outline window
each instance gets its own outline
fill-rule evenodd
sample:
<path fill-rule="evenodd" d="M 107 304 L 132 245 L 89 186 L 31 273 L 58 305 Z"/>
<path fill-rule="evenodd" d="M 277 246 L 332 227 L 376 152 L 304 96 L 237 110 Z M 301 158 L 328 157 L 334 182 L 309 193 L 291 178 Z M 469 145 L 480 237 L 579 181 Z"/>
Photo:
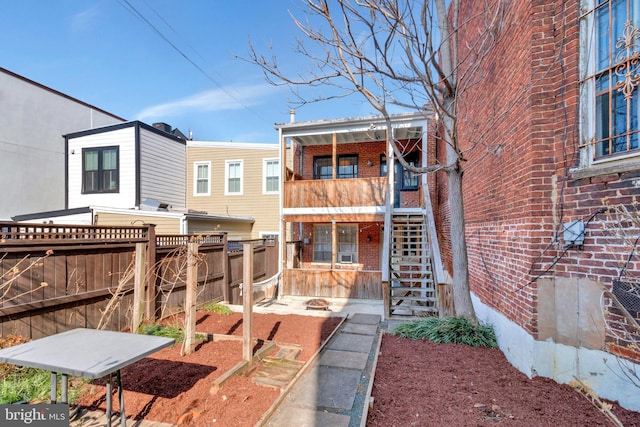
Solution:
<path fill-rule="evenodd" d="M 585 141 L 592 159 L 596 160 L 606 160 L 638 150 L 640 137 L 638 120 L 639 110 L 637 84 L 640 77 L 640 4 L 637 0 L 587 0 L 588 12 L 584 15 L 581 27 L 586 47 L 582 63 L 583 85 L 583 102 L 587 102 L 582 125 Z"/>
<path fill-rule="evenodd" d="M 332 232 L 331 225 L 324 224 L 322 225 L 314 225 L 313 255 L 313 262 L 322 262 L 329 263 L 331 262 L 332 242 Z"/>
<path fill-rule="evenodd" d="M 119 188 L 119 147 L 100 147 L 98 148 L 84 148 L 82 151 L 82 163 L 83 172 L 82 193 L 97 193 L 118 192 Z"/>
<path fill-rule="evenodd" d="M 336 175 L 337 179 L 358 178 L 358 155 L 339 155 L 337 158 L 337 163 L 338 167 Z M 333 175 L 332 156 L 319 156 L 314 158 L 314 179 L 332 179 Z"/>
<path fill-rule="evenodd" d="M 358 228 L 356 224 L 337 224 L 338 244 L 338 262 L 351 263 L 357 262 L 357 248 Z M 313 252 L 313 262 L 326 263 L 330 263 L 332 254 L 332 228 L 331 224 L 319 224 L 314 225 Z"/>
<path fill-rule="evenodd" d="M 210 166 L 210 162 L 194 162 L 194 196 L 210 196 L 210 179 L 211 173 Z"/>
<path fill-rule="evenodd" d="M 358 226 L 353 224 L 351 225 L 338 225 L 338 262 L 357 262 L 357 248 Z"/>
<path fill-rule="evenodd" d="M 350 178 L 358 178 L 358 155 L 349 155 L 347 156 L 338 156 L 337 161 L 338 165 L 338 169 L 337 178 L 341 179 Z"/>
<path fill-rule="evenodd" d="M 319 180 L 328 179 L 332 179 L 332 158 L 328 156 L 324 156 L 320 157 L 314 157 L 314 179 Z"/>
<path fill-rule="evenodd" d="M 242 195 L 242 184 L 243 164 L 242 160 L 228 160 L 224 163 L 226 164 L 225 175 L 225 195 Z"/>
<path fill-rule="evenodd" d="M 403 168 L 402 185 L 402 190 L 417 190 L 419 186 L 419 175 Z M 412 152 L 404 156 L 405 161 L 412 166 L 419 166 L 419 156 L 417 152 Z"/>
<path fill-rule="evenodd" d="M 265 159 L 263 166 L 263 174 L 264 178 L 263 183 L 263 194 L 274 194 L 279 192 L 280 171 L 279 164 L 279 160 L 275 159 Z"/>
<path fill-rule="evenodd" d="M 386 154 L 381 154 L 380 157 L 380 177 L 384 177 L 387 176 L 387 163 Z"/>

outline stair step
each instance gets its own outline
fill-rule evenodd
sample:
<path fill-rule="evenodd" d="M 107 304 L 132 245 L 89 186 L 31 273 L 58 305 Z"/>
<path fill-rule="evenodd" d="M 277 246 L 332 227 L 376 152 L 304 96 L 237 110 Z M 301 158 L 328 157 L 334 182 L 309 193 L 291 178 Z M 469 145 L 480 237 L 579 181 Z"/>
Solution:
<path fill-rule="evenodd" d="M 425 263 L 426 265 L 428 263 L 418 262 L 392 262 L 391 265 L 391 269 L 395 266 L 402 267 L 425 267 Z M 412 270 L 415 271 L 426 271 L 424 270 Z M 411 270 L 401 270 L 404 271 L 413 271 Z M 431 271 L 430 268 L 429 270 L 425 270 L 427 271 Z"/>
<path fill-rule="evenodd" d="M 397 276 L 395 277 L 401 277 L 401 275 L 406 278 L 410 278 L 407 276 L 420 276 L 417 278 L 424 278 L 429 277 L 433 274 L 431 270 L 398 270 L 391 268 L 390 270 L 390 274 L 393 274 Z"/>
<path fill-rule="evenodd" d="M 420 312 L 437 313 L 438 309 L 435 307 L 423 307 L 413 306 L 409 307 L 403 306 L 399 306 L 395 307 L 390 307 L 390 314 L 397 315 L 396 311 L 402 311 L 409 312 L 405 315 L 413 316 L 413 312 Z"/>
<path fill-rule="evenodd" d="M 413 296 L 396 296 L 392 295 L 391 297 L 391 301 L 419 301 L 435 303 L 437 299 L 435 297 Z"/>
<path fill-rule="evenodd" d="M 436 288 L 420 288 L 408 286 L 396 286 L 398 287 L 391 288 L 390 287 L 391 291 L 410 292 L 435 292 Z"/>

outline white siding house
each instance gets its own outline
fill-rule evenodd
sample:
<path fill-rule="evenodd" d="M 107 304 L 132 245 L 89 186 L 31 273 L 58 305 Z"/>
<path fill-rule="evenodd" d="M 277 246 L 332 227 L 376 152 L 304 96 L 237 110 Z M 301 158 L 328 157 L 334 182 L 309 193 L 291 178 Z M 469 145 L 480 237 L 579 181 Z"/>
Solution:
<path fill-rule="evenodd" d="M 133 209 L 148 206 L 162 207 L 172 210 L 186 210 L 186 144 L 185 140 L 138 121 L 124 123 L 65 135 L 65 152 L 67 160 L 66 177 L 67 196 L 66 209 L 71 209 L 89 206 L 107 206 L 112 208 Z"/>

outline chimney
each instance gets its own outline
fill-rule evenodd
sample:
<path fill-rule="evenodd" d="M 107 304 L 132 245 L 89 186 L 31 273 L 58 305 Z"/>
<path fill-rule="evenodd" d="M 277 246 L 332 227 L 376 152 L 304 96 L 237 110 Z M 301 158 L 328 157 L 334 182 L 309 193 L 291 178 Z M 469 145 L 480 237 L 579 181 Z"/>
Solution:
<path fill-rule="evenodd" d="M 290 123 L 295 123 L 295 109 L 291 109 L 289 110 L 290 118 Z"/>
<path fill-rule="evenodd" d="M 158 123 L 153 123 L 153 127 L 160 130 L 170 134 L 172 133 L 172 129 L 171 125 L 168 124 L 163 122 L 156 122 Z"/>

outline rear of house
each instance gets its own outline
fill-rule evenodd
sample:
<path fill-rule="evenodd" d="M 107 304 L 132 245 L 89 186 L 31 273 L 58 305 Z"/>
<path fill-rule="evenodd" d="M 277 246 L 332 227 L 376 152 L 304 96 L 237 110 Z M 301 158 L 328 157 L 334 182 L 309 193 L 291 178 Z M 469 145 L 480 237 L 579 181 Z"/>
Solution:
<path fill-rule="evenodd" d="M 223 219 L 227 217 L 251 217 L 253 221 L 248 228 L 244 227 L 234 230 L 229 230 L 229 239 L 275 237 L 279 235 L 280 165 L 278 144 L 198 141 L 187 141 L 187 169 L 186 174 L 187 202 L 188 208 L 192 211 L 211 214 Z"/>
<path fill-rule="evenodd" d="M 362 117 L 358 118 L 282 124 L 278 126 L 282 147 L 290 145 L 290 158 L 282 162 L 293 166 L 283 171 L 282 228 L 286 234 L 286 260 L 283 270 L 283 294 L 315 297 L 338 297 L 386 300 L 388 314 L 415 314 L 419 312 L 437 312 L 438 308 L 433 270 L 441 268 L 435 233 L 429 233 L 431 205 L 425 176 L 411 173 L 396 160 L 387 137 L 388 123 L 381 117 Z M 391 124 L 392 140 L 399 148 L 408 164 L 423 165 L 427 160 L 427 117 L 422 114 L 392 115 Z"/>
<path fill-rule="evenodd" d="M 150 201 L 158 207 L 180 211 L 186 210 L 186 184 L 185 180 L 186 160 L 186 140 L 137 121 L 72 133 L 65 136 L 65 149 L 67 161 L 66 176 L 67 197 L 66 208 L 70 209 L 89 206 L 105 206 L 113 208 L 133 209 L 142 207 Z"/>

